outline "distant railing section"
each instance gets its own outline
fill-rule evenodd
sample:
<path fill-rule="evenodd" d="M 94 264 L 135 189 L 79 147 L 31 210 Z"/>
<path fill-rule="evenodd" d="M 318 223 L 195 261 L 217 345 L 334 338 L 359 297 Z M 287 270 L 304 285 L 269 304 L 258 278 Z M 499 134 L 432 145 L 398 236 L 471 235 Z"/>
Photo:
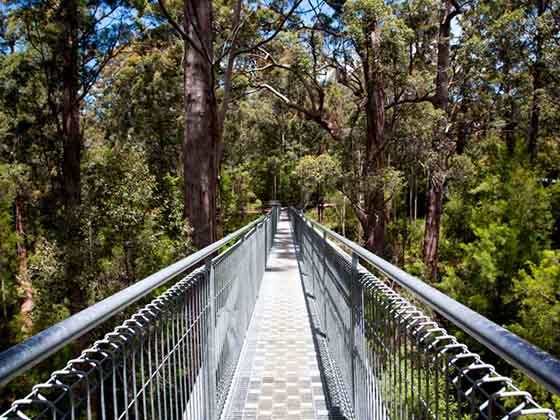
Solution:
<path fill-rule="evenodd" d="M 555 393 L 560 393 L 560 362 L 551 356 L 431 287 L 336 233 L 304 217 L 299 211 L 292 209 L 290 213 L 308 301 L 325 383 L 329 394 L 331 411 L 345 419 L 495 419 L 525 417 L 536 419 L 557 419 L 554 412 L 539 405 L 529 393 L 516 387 L 510 378 L 500 375 L 492 365 L 486 362 L 403 296 L 408 295 L 428 306 L 496 354 Z M 371 267 L 372 273 L 363 267 Z"/>
<path fill-rule="evenodd" d="M 68 361 L 66 367 L 53 373 L 48 381 L 34 386 L 25 398 L 15 401 L 1 419 L 26 418 L 71 419 L 171 419 L 216 420 L 222 411 L 241 351 L 276 230 L 279 209 L 276 205 L 267 215 L 206 248 L 46 330 L 31 339 L 0 354 L 0 383 L 5 383 L 95 326 L 165 283 L 182 278 L 164 293 L 84 351 L 78 358 Z"/>

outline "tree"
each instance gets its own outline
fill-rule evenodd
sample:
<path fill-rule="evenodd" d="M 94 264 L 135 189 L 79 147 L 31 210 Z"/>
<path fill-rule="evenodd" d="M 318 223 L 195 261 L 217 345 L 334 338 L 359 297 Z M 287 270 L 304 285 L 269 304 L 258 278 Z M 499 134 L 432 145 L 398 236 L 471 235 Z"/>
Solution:
<path fill-rule="evenodd" d="M 426 265 L 429 278 L 436 279 L 438 271 L 438 254 L 441 220 L 443 209 L 444 188 L 448 170 L 447 163 L 450 154 L 455 153 L 456 147 L 454 139 L 450 139 L 450 126 L 453 117 L 449 108 L 450 59 L 451 25 L 454 18 L 462 12 L 461 7 L 455 2 L 451 0 L 443 0 L 440 7 L 437 53 L 437 68 L 435 80 L 435 93 L 431 100 L 436 109 L 440 109 L 447 119 L 443 133 L 439 133 L 433 141 L 435 152 L 439 155 L 430 169 L 426 222 L 423 249 L 424 260 Z"/>
<path fill-rule="evenodd" d="M 0 283 L 1 302 L 0 311 L 2 321 L 0 330 L 3 337 L 10 337 L 11 333 L 9 325 L 10 316 L 13 310 L 12 308 L 17 305 L 17 295 L 15 292 L 16 288 L 13 281 L 15 276 L 12 274 L 17 273 L 16 264 L 17 258 L 16 250 L 18 239 L 13 227 L 13 203 L 15 195 L 11 175 L 11 168 L 2 164 L 0 167 Z M 10 341 L 6 339 L 6 344 L 3 344 L 0 348 L 4 349 Z M 20 305 L 19 310 L 13 311 L 19 314 L 23 312 Z"/>
<path fill-rule="evenodd" d="M 363 157 L 351 157 L 358 160 L 357 169 L 344 192 L 348 195 L 364 231 L 363 238 L 367 248 L 381 255 L 386 253 L 385 235 L 387 200 L 391 200 L 391 193 L 384 190 L 384 182 L 391 171 L 387 161 L 388 150 L 386 132 L 386 108 L 390 107 L 386 93 L 387 77 L 391 72 L 390 67 L 401 64 L 402 50 L 408 31 L 402 21 L 391 13 L 391 8 L 378 1 L 348 1 L 342 4 L 333 4 L 334 18 L 329 18 L 322 14 L 317 14 L 315 25 L 310 28 L 304 25 L 302 31 L 311 33 L 307 39 L 309 47 L 303 51 L 313 57 L 312 63 L 302 59 L 292 64 L 273 57 L 274 53 L 267 51 L 262 60 L 268 63 L 257 70 L 280 69 L 292 73 L 303 87 L 303 100 L 296 100 L 267 83 L 258 83 L 257 87 L 266 89 L 290 107 L 299 112 L 307 119 L 318 124 L 337 142 L 348 141 L 344 134 L 343 121 L 329 102 L 334 102 L 330 94 L 337 90 L 330 87 L 336 82 L 333 77 L 355 97 L 356 116 L 364 115 L 365 132 L 362 143 Z M 318 41 L 315 35 L 317 31 L 323 33 L 325 38 L 323 42 Z M 352 117 L 350 122 L 354 125 L 358 118 Z"/>
<path fill-rule="evenodd" d="M 305 208 L 310 194 L 316 195 L 317 211 L 318 222 L 323 223 L 324 202 L 326 195 L 333 191 L 337 184 L 340 173 L 340 166 L 336 159 L 326 153 L 315 157 L 308 155 L 301 158 L 297 164 L 295 171 L 297 175 L 302 193 L 302 207 Z"/>
<path fill-rule="evenodd" d="M 59 199 L 64 210 L 63 243 L 67 246 L 65 270 L 69 293 L 73 294 L 72 313 L 82 309 L 86 299 L 78 285 L 82 267 L 79 253 L 81 237 L 80 216 L 81 192 L 81 167 L 83 146 L 80 114 L 83 102 L 104 67 L 118 52 L 130 29 L 130 19 L 125 2 L 96 2 L 83 4 L 77 0 L 65 0 L 57 4 L 46 2 L 16 2 L 8 19 L 13 21 L 18 35 L 25 44 L 36 67 L 35 77 L 41 78 L 46 94 L 47 112 L 43 115 L 55 128 L 56 136 L 61 140 L 59 162 Z"/>
<path fill-rule="evenodd" d="M 560 356 L 560 344 L 557 333 L 560 329 L 560 301 L 558 297 L 560 293 L 560 252 L 551 250 L 547 250 L 542 253 L 540 264 L 531 263 L 519 273 L 514 286 L 515 297 L 520 300 L 520 317 L 519 321 L 508 327 L 513 331 L 539 347 L 556 356 Z M 551 400 L 550 404 L 555 411 L 560 410 L 560 397 L 555 395 L 549 396 L 544 389 L 526 378 L 520 377 L 519 382 L 541 401 Z"/>
<path fill-rule="evenodd" d="M 287 11 L 275 10 L 278 18 L 272 22 L 265 20 L 265 29 L 271 31 L 263 36 L 243 37 L 242 29 L 247 21 L 241 19 L 243 4 L 241 0 L 236 0 L 228 31 L 229 38 L 224 39 L 223 48 L 216 48 L 214 36 L 215 23 L 213 3 L 209 0 L 200 0 L 184 3 L 182 13 L 182 24 L 173 16 L 163 0 L 157 1 L 165 18 L 175 30 L 184 43 L 184 92 L 185 126 L 183 148 L 184 182 L 185 183 L 184 214 L 194 228 L 193 240 L 196 246 L 203 247 L 217 239 L 218 226 L 217 221 L 217 201 L 219 172 L 223 156 L 223 127 L 231 96 L 233 70 L 236 58 L 254 51 L 271 41 L 279 34 L 302 0 L 295 0 Z M 226 56 L 228 61 L 224 72 L 221 112 L 218 107 L 217 96 L 217 71 Z M 223 50 L 227 53 L 215 53 Z M 253 14 L 247 10 L 249 17 Z"/>
<path fill-rule="evenodd" d="M 193 46 L 185 44 L 185 138 L 183 146 L 184 175 L 185 179 L 185 216 L 195 226 L 194 239 L 196 246 L 204 247 L 217 239 L 217 219 L 216 206 L 218 182 L 219 148 L 219 135 L 217 107 L 214 87 L 213 52 L 213 38 L 212 2 L 208 0 L 185 1 L 184 26 L 187 36 L 193 40 Z"/>

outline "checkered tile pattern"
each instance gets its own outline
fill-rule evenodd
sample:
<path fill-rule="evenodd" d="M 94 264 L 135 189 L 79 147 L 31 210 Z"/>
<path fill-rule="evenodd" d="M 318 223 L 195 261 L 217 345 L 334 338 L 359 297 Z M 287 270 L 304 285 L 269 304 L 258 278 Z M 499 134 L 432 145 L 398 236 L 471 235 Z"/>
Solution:
<path fill-rule="evenodd" d="M 288 218 L 284 212 L 278 226 L 278 230 L 253 316 L 230 395 L 221 420 L 327 420 L 328 416 L 323 389 L 297 262 Z"/>

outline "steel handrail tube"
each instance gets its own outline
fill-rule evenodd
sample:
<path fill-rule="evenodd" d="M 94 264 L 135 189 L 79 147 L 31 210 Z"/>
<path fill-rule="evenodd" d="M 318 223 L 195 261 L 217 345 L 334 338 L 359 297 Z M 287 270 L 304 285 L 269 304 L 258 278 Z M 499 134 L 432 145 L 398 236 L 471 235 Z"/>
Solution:
<path fill-rule="evenodd" d="M 341 235 L 312 220 L 307 218 L 296 210 L 292 212 L 319 230 L 344 245 L 361 258 L 369 263 L 386 276 L 410 292 L 422 302 L 508 362 L 553 393 L 560 395 L 560 361 L 553 356 L 460 303 L 419 279 L 411 275 Z"/>
<path fill-rule="evenodd" d="M 267 216 L 263 216 L 221 239 L 202 249 L 147 277 L 105 299 L 46 329 L 24 341 L 0 353 L 0 386 L 4 386 L 12 380 L 53 354 L 64 346 L 72 342 L 125 309 L 161 286 L 183 274 L 201 262 L 211 257 L 224 246 L 245 234 L 272 215 L 270 212 Z"/>

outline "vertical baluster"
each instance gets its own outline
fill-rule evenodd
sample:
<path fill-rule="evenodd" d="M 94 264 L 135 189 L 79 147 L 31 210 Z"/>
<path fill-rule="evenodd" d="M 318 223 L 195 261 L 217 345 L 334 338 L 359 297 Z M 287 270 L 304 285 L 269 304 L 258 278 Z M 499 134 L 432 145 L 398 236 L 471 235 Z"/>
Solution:
<path fill-rule="evenodd" d="M 208 358 L 208 373 L 207 373 L 209 381 L 209 420 L 215 420 L 216 415 L 215 410 L 217 389 L 216 386 L 216 363 L 217 357 L 215 339 L 216 316 L 215 299 L 215 281 L 214 264 L 210 259 L 207 263 L 208 286 L 209 288 L 207 297 L 208 301 L 207 309 L 209 316 L 209 323 L 207 332 L 208 336 L 208 346 L 207 350 Z"/>
<path fill-rule="evenodd" d="M 350 344 L 351 371 L 352 381 L 351 385 L 352 389 L 352 404 L 355 411 L 357 411 L 357 405 L 356 362 L 356 345 L 355 341 L 356 331 L 356 325 L 358 322 L 358 313 L 361 309 L 362 304 L 361 289 L 358 283 L 358 256 L 353 251 L 352 256 L 350 284 L 350 297 L 351 321 Z"/>

